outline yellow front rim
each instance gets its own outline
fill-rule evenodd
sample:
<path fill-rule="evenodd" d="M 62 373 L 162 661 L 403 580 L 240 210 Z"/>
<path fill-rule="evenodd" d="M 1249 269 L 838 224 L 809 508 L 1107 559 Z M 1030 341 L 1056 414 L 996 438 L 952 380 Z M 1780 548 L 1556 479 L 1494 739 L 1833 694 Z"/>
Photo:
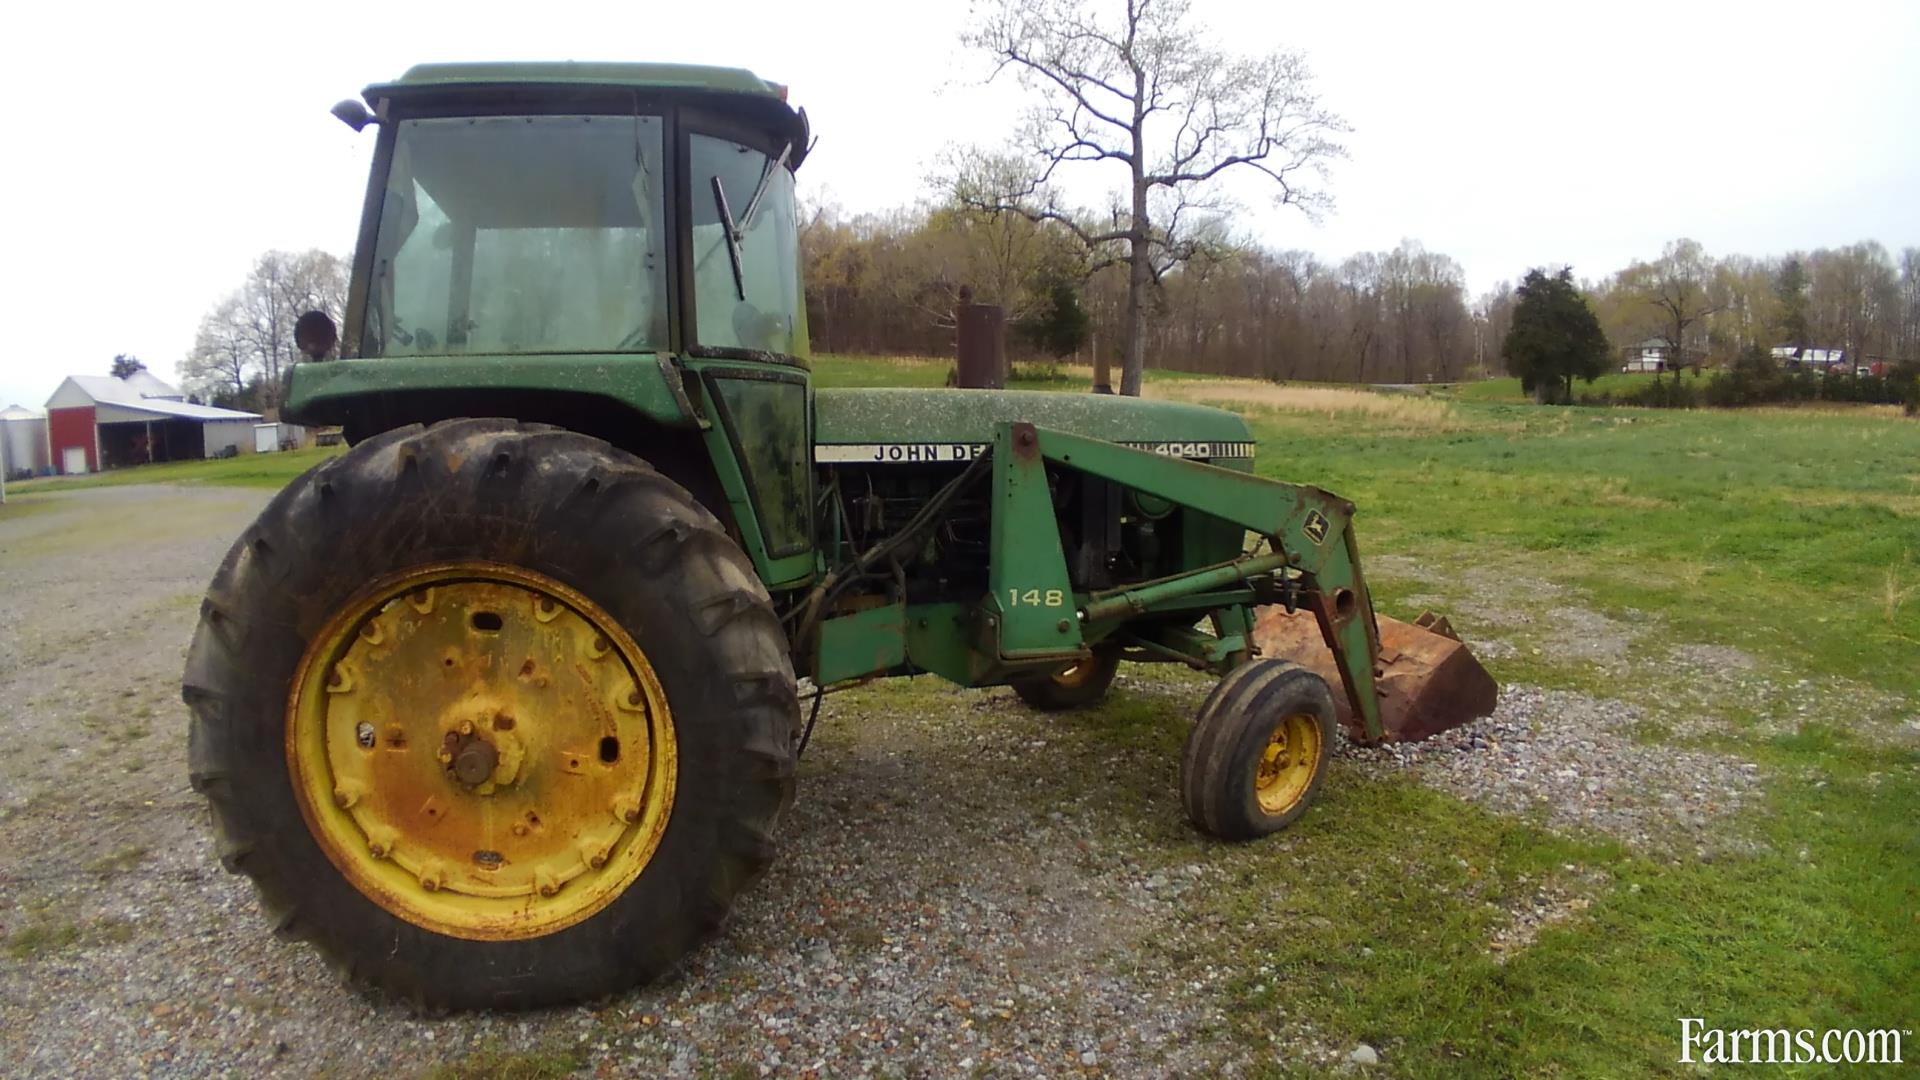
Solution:
<path fill-rule="evenodd" d="M 1262 752 L 1255 780 L 1256 794 L 1262 810 L 1269 815 L 1284 814 L 1296 806 L 1309 790 L 1321 760 L 1321 731 L 1316 717 L 1304 713 L 1287 716 L 1277 724 Z"/>
<path fill-rule="evenodd" d="M 566 928 L 602 909 L 637 879 L 657 849 L 671 812 L 677 768 L 674 728 L 664 692 L 644 653 L 611 617 L 585 597 L 546 576 L 501 564 L 467 561 L 416 568 L 375 582 L 342 607 L 309 647 L 291 687 L 286 727 L 287 762 L 306 822 L 330 860 L 361 892 L 401 919 L 439 933 L 481 941 L 530 938 Z"/>

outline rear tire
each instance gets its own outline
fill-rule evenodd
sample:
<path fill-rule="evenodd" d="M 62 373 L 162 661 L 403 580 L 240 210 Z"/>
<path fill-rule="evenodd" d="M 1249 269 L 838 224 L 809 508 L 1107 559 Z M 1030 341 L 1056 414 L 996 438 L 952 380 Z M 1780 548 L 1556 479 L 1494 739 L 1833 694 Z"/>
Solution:
<path fill-rule="evenodd" d="M 1193 824 L 1205 833 L 1227 840 L 1248 840 L 1273 833 L 1295 822 L 1315 798 L 1324 777 L 1333 728 L 1334 704 L 1328 684 L 1315 673 L 1288 661 L 1258 658 L 1231 671 L 1202 704 L 1185 746 L 1181 766 L 1181 799 Z"/>
<path fill-rule="evenodd" d="M 1056 674 L 1016 679 L 1010 684 L 1025 703 L 1036 710 L 1052 712 L 1088 707 L 1103 700 L 1115 677 L 1120 660 L 1118 653 L 1110 650 L 1096 650 L 1090 659 Z"/>
<path fill-rule="evenodd" d="M 603 996 L 656 977 L 721 925 L 736 895 L 770 863 L 774 824 L 793 796 L 798 703 L 785 637 L 752 565 L 716 519 L 678 484 L 602 441 L 552 427 L 476 418 L 389 431 L 314 469 L 284 490 L 235 544 L 210 585 L 187 664 L 182 693 L 192 712 L 189 740 L 190 782 L 209 799 L 220 858 L 228 870 L 249 876 L 276 931 L 312 942 L 349 977 L 430 1009 L 525 1008 Z M 639 870 L 599 907 L 555 928 L 479 937 L 432 930 L 392 903 L 375 899 L 339 866 L 340 850 L 317 836 L 288 735 L 307 656 L 336 617 L 364 599 L 367 583 L 435 565 L 501 565 L 538 575 L 584 598 L 642 653 L 664 697 L 672 756 L 663 821 Z"/>

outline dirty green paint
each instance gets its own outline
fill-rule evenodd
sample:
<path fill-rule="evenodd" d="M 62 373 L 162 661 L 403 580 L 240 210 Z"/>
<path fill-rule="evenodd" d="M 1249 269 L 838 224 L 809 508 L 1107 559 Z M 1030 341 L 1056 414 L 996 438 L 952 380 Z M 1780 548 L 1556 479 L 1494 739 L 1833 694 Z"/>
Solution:
<path fill-rule="evenodd" d="M 954 683 L 965 686 L 981 685 L 989 666 L 979 662 L 979 655 L 972 646 L 977 613 L 969 605 L 954 602 L 911 605 L 907 610 L 906 631 L 907 655 L 913 668 L 933 673 Z"/>
<path fill-rule="evenodd" d="M 426 394 L 478 390 L 581 394 L 618 401 L 651 420 L 671 427 L 690 428 L 698 422 L 677 400 L 657 359 L 647 355 L 547 355 L 386 358 L 301 364 L 293 368 L 286 408 L 288 419 L 310 425 L 340 424 L 359 401 L 375 396 L 410 393 Z"/>
<path fill-rule="evenodd" d="M 1171 658 L 1177 658 L 1197 667 L 1222 672 L 1230 669 L 1247 646 L 1245 636 L 1240 634 L 1217 636 L 1203 633 L 1190 627 L 1161 625 L 1149 628 L 1134 640 L 1139 644 L 1161 652 Z"/>
<path fill-rule="evenodd" d="M 996 425 L 1027 421 L 1049 429 L 1105 439 L 1146 442 L 1169 441 L 1251 443 L 1252 437 L 1240 416 L 1211 407 L 1110 395 L 1072 394 L 1037 391 L 888 388 L 824 388 L 816 391 L 816 444 L 858 444 L 913 442 L 982 444 L 991 441 Z"/>
<path fill-rule="evenodd" d="M 1281 551 L 1244 557 L 1221 566 L 1196 570 L 1157 581 L 1114 590 L 1086 603 L 1081 610 L 1089 623 L 1134 617 L 1152 611 L 1156 604 L 1245 582 L 1281 569 L 1288 565 L 1291 557 Z"/>
<path fill-rule="evenodd" d="M 1070 659 L 1081 654 L 1083 642 L 1044 463 L 1035 441 L 1035 429 L 1028 425 L 1002 424 L 994 433 L 990 522 L 989 594 L 982 604 L 984 636 L 997 659 L 1014 662 L 1041 659 Z"/>
<path fill-rule="evenodd" d="M 477 62 L 469 63 L 428 63 L 411 66 L 399 79 L 367 88 L 369 99 L 391 90 L 476 85 L 498 86 L 579 85 L 752 94 L 778 98 L 779 88 L 744 69 L 665 63 L 576 62 Z"/>
<path fill-rule="evenodd" d="M 782 546 L 778 529 L 770 541 L 742 454 L 736 451 L 735 438 L 753 438 L 753 432 L 732 432 L 726 423 L 710 423 L 701 434 L 730 509 L 742 544 L 764 583 L 772 590 L 793 588 L 811 581 L 817 567 L 812 537 L 798 548 Z M 805 374 L 791 368 L 740 362 L 686 361 L 687 382 L 704 386 L 712 384 L 709 376 L 720 378 L 761 374 L 774 375 L 806 392 Z M 800 476 L 809 479 L 812 474 L 804 460 L 806 449 L 804 420 L 798 427 L 790 453 L 802 457 Z M 811 505 L 811 486 L 801 495 L 803 515 Z M 710 419 L 715 415 L 714 403 L 708 400 L 705 411 Z"/>
<path fill-rule="evenodd" d="M 849 679 L 890 671 L 905 663 L 907 655 L 907 608 L 902 604 L 892 604 L 826 620 L 821 623 L 813 678 L 817 685 L 826 686 Z"/>

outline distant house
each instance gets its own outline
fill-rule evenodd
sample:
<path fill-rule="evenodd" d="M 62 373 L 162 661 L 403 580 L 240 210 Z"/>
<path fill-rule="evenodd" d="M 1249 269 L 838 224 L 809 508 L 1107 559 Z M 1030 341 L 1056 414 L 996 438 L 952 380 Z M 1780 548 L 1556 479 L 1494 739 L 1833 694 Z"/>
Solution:
<path fill-rule="evenodd" d="M 258 414 L 189 403 L 177 389 L 143 369 L 124 379 L 108 376 L 77 375 L 68 377 L 47 401 L 47 437 L 51 466 L 62 474 L 75 474 L 144 463 L 209 458 L 253 451 Z"/>
<path fill-rule="evenodd" d="M 1852 373 L 1852 362 L 1845 350 L 1841 349 L 1784 345 L 1772 347 L 1771 355 L 1781 367 L 1791 370 L 1807 370 L 1823 373 Z"/>
<path fill-rule="evenodd" d="M 1625 361 L 1620 369 L 1624 373 L 1664 372 L 1669 369 L 1671 349 L 1664 339 L 1654 338 L 1623 350 Z"/>

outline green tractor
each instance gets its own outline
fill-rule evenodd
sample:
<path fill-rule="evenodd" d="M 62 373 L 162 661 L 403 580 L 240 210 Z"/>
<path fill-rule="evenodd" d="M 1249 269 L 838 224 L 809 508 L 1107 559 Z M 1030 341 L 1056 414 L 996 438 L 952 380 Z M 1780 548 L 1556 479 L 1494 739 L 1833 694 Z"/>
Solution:
<path fill-rule="evenodd" d="M 881 676 L 932 673 L 967 687 L 1010 685 L 1035 709 L 1065 709 L 1099 701 L 1121 660 L 1178 662 L 1225 676 L 1200 708 L 1181 765 L 1181 798 L 1195 826 L 1223 839 L 1260 837 L 1298 818 L 1322 784 L 1336 720 L 1367 742 L 1419 736 L 1492 710 L 1494 683 L 1445 630 L 1376 619 L 1357 559 L 1349 503 L 1319 489 L 1256 479 L 1247 427 L 1218 409 L 1095 395 L 964 390 L 815 390 L 811 384 L 792 177 L 809 152 L 809 124 L 780 88 L 741 70 L 634 64 L 422 65 L 334 111 L 378 136 L 342 327 L 317 311 L 302 316 L 286 414 L 305 425 L 340 425 L 353 448 L 295 480 L 236 542 L 210 585 L 184 675 L 192 785 L 209 799 L 222 863 L 252 879 L 277 930 L 312 941 L 351 978 L 432 1008 L 526 1007 L 604 995 L 658 975 L 721 925 L 735 898 L 769 863 L 807 733 L 802 697 Z"/>

